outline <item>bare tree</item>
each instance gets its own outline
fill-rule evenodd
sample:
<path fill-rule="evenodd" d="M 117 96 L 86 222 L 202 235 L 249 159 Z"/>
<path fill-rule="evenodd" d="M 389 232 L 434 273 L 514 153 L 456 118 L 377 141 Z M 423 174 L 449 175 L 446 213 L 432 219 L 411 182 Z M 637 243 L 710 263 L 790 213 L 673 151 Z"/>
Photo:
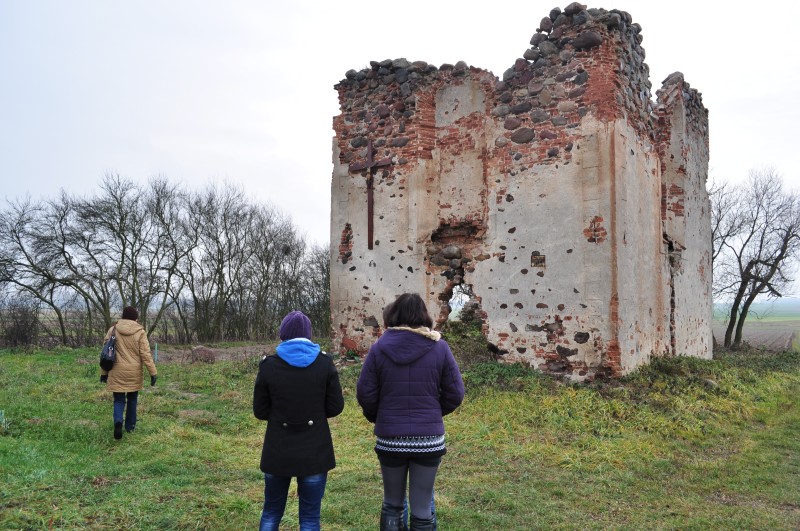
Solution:
<path fill-rule="evenodd" d="M 136 272 L 130 276 L 135 281 L 131 286 L 131 290 L 140 310 L 142 321 L 148 328 L 147 332 L 150 336 L 161 320 L 166 309 L 176 302 L 171 293 L 180 293 L 184 285 L 178 271 L 179 266 L 185 256 L 189 253 L 189 249 L 182 245 L 179 236 L 179 228 L 185 213 L 183 209 L 184 193 L 164 178 L 156 178 L 151 181 L 143 198 L 143 222 L 139 230 L 143 244 L 142 251 L 136 259 Z"/>
<path fill-rule="evenodd" d="M 752 170 L 746 183 L 737 189 L 728 189 L 712 194 L 712 201 L 716 200 L 712 211 L 714 258 L 715 294 L 731 300 L 728 323 L 724 340 L 725 347 L 739 345 L 742 341 L 742 330 L 752 303 L 760 296 L 771 298 L 781 297 L 792 282 L 790 276 L 800 245 L 800 198 L 796 193 L 784 190 L 781 176 L 772 168 Z"/>
<path fill-rule="evenodd" d="M 64 250 L 64 260 L 70 255 L 77 257 L 69 267 L 75 273 L 73 286 L 99 314 L 103 321 L 103 328 L 109 328 L 113 323 L 112 313 L 116 308 L 131 305 L 138 305 L 135 295 L 139 272 L 138 259 L 144 251 L 144 235 L 140 232 L 143 222 L 142 191 L 131 181 L 116 175 L 107 174 L 101 183 L 98 195 L 86 198 L 75 198 L 71 200 L 75 214 L 75 223 L 65 239 L 68 245 Z"/>
<path fill-rule="evenodd" d="M 116 310 L 128 304 L 137 306 L 149 335 L 160 332 L 185 342 L 274 337 L 285 312 L 300 308 L 311 316 L 316 330 L 328 330 L 328 249 L 309 248 L 290 220 L 271 207 L 250 202 L 242 190 L 233 186 L 213 187 L 196 193 L 187 193 L 163 178 L 155 178 L 145 187 L 117 175 L 105 175 L 95 195 L 74 198 L 63 191 L 55 198 L 36 202 L 29 199 L 10 203 L 0 213 L 0 290 L 9 296 L 30 297 L 39 303 L 42 333 L 53 335 L 47 323 L 57 321 L 61 343 L 90 341 L 112 324 Z"/>
<path fill-rule="evenodd" d="M 68 339 L 66 318 L 61 308 L 62 289 L 69 280 L 69 276 L 60 260 L 54 260 L 54 249 L 50 244 L 53 240 L 51 235 L 52 229 L 47 230 L 47 220 L 53 210 L 43 205 L 34 203 L 29 197 L 23 200 L 10 202 L 7 209 L 0 214 L 0 284 L 13 286 L 21 293 L 30 295 L 45 304 L 56 316 L 62 343 L 67 345 Z M 62 228 L 56 224 L 56 231 Z"/>
<path fill-rule="evenodd" d="M 75 308 L 75 295 L 81 300 L 87 319 L 79 319 L 92 329 L 99 325 L 104 329 L 112 324 L 112 311 L 130 303 L 142 307 L 143 323 L 147 323 L 147 311 L 156 295 L 164 292 L 161 271 L 171 269 L 163 264 L 171 255 L 161 252 L 168 223 L 156 223 L 151 213 L 157 209 L 145 200 L 152 198 L 151 203 L 158 203 L 157 190 L 164 190 L 154 186 L 150 197 L 130 181 L 108 174 L 101 183 L 99 195 L 87 198 L 72 198 L 62 191 L 58 197 L 38 203 L 30 201 L 10 204 L 10 208 L 1 214 L 0 237 L 5 274 L 4 280 L 33 295 L 47 305 L 57 316 L 61 330 L 62 342 L 67 343 L 65 308 Z M 167 301 L 162 297 L 162 307 Z"/>
<path fill-rule="evenodd" d="M 312 246 L 307 252 L 304 265 L 303 286 L 302 295 L 308 315 L 315 331 L 320 334 L 328 334 L 330 329 L 330 244 L 322 246 Z"/>
<path fill-rule="evenodd" d="M 245 296 L 239 298 L 239 304 L 242 309 L 242 326 L 246 322 L 249 337 L 275 337 L 279 323 L 285 309 L 291 302 L 286 302 L 285 277 L 285 265 L 286 257 L 305 252 L 305 244 L 298 236 L 296 230 L 291 221 L 271 207 L 261 206 L 256 209 L 252 229 L 257 236 L 251 243 L 250 256 L 240 277 L 241 291 Z"/>
<path fill-rule="evenodd" d="M 185 242 L 192 246 L 190 252 L 186 255 L 180 272 L 193 303 L 194 317 L 194 328 L 200 341 L 219 340 L 225 336 L 226 316 L 237 285 L 241 284 L 242 271 L 250 254 L 251 243 L 258 236 L 252 233 L 250 223 L 255 212 L 245 199 L 243 191 L 227 184 L 222 190 L 212 187 L 190 199 L 187 221 L 183 226 Z"/>
<path fill-rule="evenodd" d="M 741 204 L 745 197 L 744 190 L 727 182 L 721 183 L 713 183 L 708 192 L 711 203 L 712 235 L 712 263 L 714 264 L 713 295 L 715 299 L 729 292 L 731 288 L 737 281 L 737 269 L 728 261 L 722 260 L 721 254 L 728 249 L 728 243 L 740 234 L 746 221 L 745 210 L 741 208 Z"/>

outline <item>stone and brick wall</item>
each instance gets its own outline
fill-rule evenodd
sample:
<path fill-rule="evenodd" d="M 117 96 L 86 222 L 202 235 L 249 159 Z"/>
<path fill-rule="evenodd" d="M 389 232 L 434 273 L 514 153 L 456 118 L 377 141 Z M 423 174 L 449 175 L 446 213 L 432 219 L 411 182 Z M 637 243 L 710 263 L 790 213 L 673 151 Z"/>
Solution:
<path fill-rule="evenodd" d="M 711 356 L 710 237 L 709 206 L 705 188 L 708 160 L 708 121 L 700 96 L 676 71 L 653 99 L 640 28 L 625 11 L 594 9 L 575 3 L 544 16 L 527 49 L 501 77 L 462 62 L 438 67 L 404 59 L 375 61 L 362 71 L 350 70 L 337 86 L 341 112 L 334 120 L 331 234 L 331 290 L 334 345 L 344 351 L 365 352 L 380 333 L 382 308 L 402 292 L 420 292 L 439 326 L 447 319 L 452 291 L 459 285 L 471 287 L 487 338 L 508 361 L 524 361 L 543 370 L 577 379 L 623 374 L 659 355 Z M 371 237 L 368 215 L 370 196 L 373 206 Z"/>

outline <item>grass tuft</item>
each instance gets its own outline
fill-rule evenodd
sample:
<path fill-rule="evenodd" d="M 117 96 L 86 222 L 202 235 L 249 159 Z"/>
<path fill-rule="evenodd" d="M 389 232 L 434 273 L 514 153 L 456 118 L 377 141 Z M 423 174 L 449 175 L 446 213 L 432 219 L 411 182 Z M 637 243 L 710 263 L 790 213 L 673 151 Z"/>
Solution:
<path fill-rule="evenodd" d="M 446 322 L 441 330 L 442 336 L 448 343 L 460 367 L 465 369 L 475 364 L 488 362 L 493 360 L 490 346 L 482 332 L 480 321 L 471 321 L 467 322 L 456 320 Z"/>

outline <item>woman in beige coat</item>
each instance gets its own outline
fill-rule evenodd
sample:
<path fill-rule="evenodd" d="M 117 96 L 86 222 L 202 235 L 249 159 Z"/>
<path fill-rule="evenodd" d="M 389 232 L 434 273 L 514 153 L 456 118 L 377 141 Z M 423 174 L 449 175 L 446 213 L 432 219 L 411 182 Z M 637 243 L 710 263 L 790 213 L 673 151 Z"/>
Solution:
<path fill-rule="evenodd" d="M 123 423 L 126 431 L 130 433 L 135 429 L 137 409 L 138 391 L 143 390 L 143 374 L 142 365 L 146 366 L 150 375 L 151 387 L 156 384 L 157 370 L 153 360 L 145 330 L 138 322 L 138 310 L 130 306 L 123 309 L 121 320 L 107 332 L 104 342 L 108 340 L 114 331 L 116 335 L 116 360 L 111 371 L 101 370 L 100 382 L 107 384 L 107 389 L 113 392 L 114 402 L 113 414 L 115 439 L 121 439 Z"/>

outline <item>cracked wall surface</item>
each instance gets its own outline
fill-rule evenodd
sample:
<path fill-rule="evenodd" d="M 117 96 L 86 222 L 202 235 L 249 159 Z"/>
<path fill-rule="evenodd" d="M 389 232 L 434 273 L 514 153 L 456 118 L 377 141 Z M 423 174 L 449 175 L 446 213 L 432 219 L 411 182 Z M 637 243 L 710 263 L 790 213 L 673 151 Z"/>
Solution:
<path fill-rule="evenodd" d="M 578 379 L 623 375 L 657 355 L 711 356 L 710 208 L 705 186 L 708 163 L 708 119 L 699 93 L 687 84 L 680 73 L 671 74 L 653 99 L 640 28 L 625 11 L 594 9 L 575 3 L 544 16 L 527 51 L 500 77 L 462 62 L 438 67 L 404 59 L 374 61 L 363 71 L 350 70 L 337 86 L 341 112 L 334 120 L 331 238 L 331 293 L 334 348 L 364 353 L 380 333 L 382 308 L 402 292 L 420 292 L 439 326 L 447 319 L 452 291 L 459 285 L 471 287 L 486 337 L 508 361 L 523 361 L 545 371 Z"/>

